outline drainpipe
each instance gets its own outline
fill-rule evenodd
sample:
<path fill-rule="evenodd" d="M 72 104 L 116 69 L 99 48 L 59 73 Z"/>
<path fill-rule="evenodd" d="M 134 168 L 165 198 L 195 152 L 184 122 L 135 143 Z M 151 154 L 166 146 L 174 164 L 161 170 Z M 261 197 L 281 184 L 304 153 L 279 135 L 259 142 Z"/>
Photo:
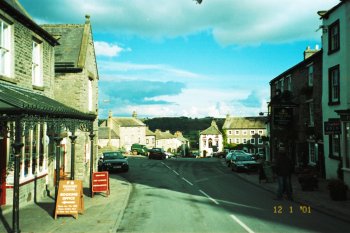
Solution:
<path fill-rule="evenodd" d="M 93 166 L 94 160 L 93 162 L 94 155 L 93 157 L 94 145 L 93 140 L 95 136 L 95 133 L 94 135 L 92 130 L 89 135 L 91 143 L 90 150 L 90 180 L 89 185 L 90 191 L 90 195 L 91 199 L 93 197 L 92 188 L 93 171 Z"/>

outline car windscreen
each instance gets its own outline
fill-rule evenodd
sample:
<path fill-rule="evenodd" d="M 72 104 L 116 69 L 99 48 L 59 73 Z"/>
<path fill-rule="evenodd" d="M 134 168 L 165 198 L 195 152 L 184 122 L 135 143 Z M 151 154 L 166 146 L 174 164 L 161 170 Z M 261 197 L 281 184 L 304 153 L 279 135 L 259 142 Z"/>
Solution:
<path fill-rule="evenodd" d="M 104 159 L 123 159 L 124 157 L 121 152 L 110 152 L 108 153 L 104 153 L 103 155 Z"/>
<path fill-rule="evenodd" d="M 251 156 L 237 156 L 236 159 L 238 161 L 249 161 L 253 160 Z"/>

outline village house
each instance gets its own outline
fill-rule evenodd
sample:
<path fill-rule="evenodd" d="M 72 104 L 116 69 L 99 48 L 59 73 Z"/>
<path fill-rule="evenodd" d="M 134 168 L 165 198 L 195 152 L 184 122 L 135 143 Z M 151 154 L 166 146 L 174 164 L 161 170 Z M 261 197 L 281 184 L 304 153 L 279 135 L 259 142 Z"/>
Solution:
<path fill-rule="evenodd" d="M 286 144 L 288 152 L 292 158 L 296 167 L 304 168 L 307 167 L 314 168 L 323 178 L 325 175 L 325 162 L 323 154 L 323 141 L 322 100 L 322 57 L 324 53 L 317 45 L 315 49 L 306 48 L 304 52 L 304 60 L 292 67 L 288 69 L 270 81 L 271 100 L 269 104 L 270 116 L 269 126 L 270 128 L 270 147 L 272 159 L 276 157 L 276 153 L 278 153 L 278 145 L 282 143 Z"/>
<path fill-rule="evenodd" d="M 157 148 L 161 148 L 165 149 L 163 150 L 169 152 L 174 153 L 176 152 L 179 146 L 179 142 L 176 137 L 172 134 L 171 134 L 169 130 L 164 131 L 164 132 L 158 129 L 155 131 L 156 141 L 156 146 Z"/>
<path fill-rule="evenodd" d="M 94 155 L 98 153 L 97 147 L 98 137 L 98 121 L 97 117 L 98 111 L 97 105 L 98 101 L 98 73 L 90 17 L 87 15 L 83 24 L 66 24 L 42 25 L 42 27 L 58 40 L 59 45 L 55 47 L 55 72 L 54 95 L 56 100 L 81 112 L 97 115 L 93 125 L 93 135 L 78 128 L 71 128 L 61 143 L 63 150 L 60 170 L 69 177 L 72 169 L 76 170 L 74 179 L 84 180 L 86 184 L 89 180 L 90 167 L 85 165 L 89 163 L 91 155 L 90 141 L 92 140 L 94 147 L 92 147 Z M 71 143 L 75 143 L 75 152 L 74 161 L 71 161 Z"/>
<path fill-rule="evenodd" d="M 102 122 L 99 127 L 109 127 L 119 138 L 119 146 L 118 148 L 126 151 L 130 151 L 133 143 L 141 144 L 146 145 L 146 126 L 141 120 L 137 119 L 137 115 L 136 112 L 133 112 L 132 117 L 113 117 L 111 110 L 109 113 L 108 119 Z"/>
<path fill-rule="evenodd" d="M 253 154 L 262 154 L 266 155 L 265 150 L 265 146 L 263 140 L 263 136 L 266 136 L 266 125 L 267 117 L 232 117 L 227 115 L 223 126 L 223 130 L 226 136 L 226 144 L 232 144 L 237 146 L 242 144 L 242 149 Z"/>
<path fill-rule="evenodd" d="M 114 130 L 109 127 L 99 127 L 98 132 L 98 144 L 99 148 L 103 148 L 116 149 L 120 148 L 120 138 Z"/>
<path fill-rule="evenodd" d="M 59 170 L 62 163 L 61 156 L 63 150 L 61 146 L 62 138 L 73 129 L 83 129 L 91 134 L 93 133 L 93 126 L 96 119 L 96 113 L 78 110 L 55 100 L 55 88 L 54 47 L 59 45 L 56 39 L 48 32 L 34 22 L 18 1 L 10 0 L 0 1 L 0 48 L 1 52 L 0 63 L 0 206 L 14 205 L 13 231 L 18 230 L 18 217 L 19 205 L 23 206 L 29 203 L 33 203 L 35 198 L 39 200 L 48 194 L 53 196 L 57 194 L 58 184 L 61 175 Z M 67 145 L 71 151 L 75 151 L 75 144 Z"/>
<path fill-rule="evenodd" d="M 350 56 L 350 23 L 349 19 L 350 11 L 350 2 L 343 0 L 337 5 L 327 11 L 322 11 L 318 12 L 322 20 L 322 28 L 323 60 L 323 89 L 322 104 L 324 127 L 324 151 L 326 168 L 326 179 L 337 178 L 343 179 L 339 176 L 342 172 L 344 181 L 349 187 L 350 183 L 350 99 Z"/>
<path fill-rule="evenodd" d="M 146 144 L 145 144 L 148 149 L 150 149 L 156 147 L 156 134 L 153 132 L 147 127 L 146 130 Z"/>
<path fill-rule="evenodd" d="M 200 157 L 204 157 L 213 156 L 214 151 L 215 152 L 219 152 L 223 151 L 223 136 L 217 125 L 215 121 L 213 120 L 210 127 L 209 127 L 201 132 L 200 131 L 199 142 L 199 155 Z"/>

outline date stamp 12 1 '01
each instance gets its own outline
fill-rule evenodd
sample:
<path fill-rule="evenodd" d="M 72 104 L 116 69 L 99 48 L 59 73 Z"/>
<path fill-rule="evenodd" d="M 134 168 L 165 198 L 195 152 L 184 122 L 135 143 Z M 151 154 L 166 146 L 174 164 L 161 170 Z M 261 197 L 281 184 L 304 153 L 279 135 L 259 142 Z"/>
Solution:
<path fill-rule="evenodd" d="M 273 206 L 273 213 L 276 214 L 280 214 L 287 213 L 292 214 L 296 212 L 298 212 L 304 214 L 311 214 L 311 207 L 306 205 L 300 205 L 299 208 L 297 208 L 294 206 L 289 206 L 285 207 L 281 205 L 275 205 L 277 206 Z"/>

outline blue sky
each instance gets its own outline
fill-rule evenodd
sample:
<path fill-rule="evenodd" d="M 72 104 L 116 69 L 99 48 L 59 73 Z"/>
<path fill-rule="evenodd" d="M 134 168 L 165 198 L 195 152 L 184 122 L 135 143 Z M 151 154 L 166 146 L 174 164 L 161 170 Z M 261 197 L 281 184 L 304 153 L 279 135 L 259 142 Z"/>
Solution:
<path fill-rule="evenodd" d="M 225 0 L 203 0 L 202 5 L 191 0 L 61 0 L 18 0 L 38 24 L 54 23 L 80 24 L 84 23 L 86 14 L 90 15 L 91 19 L 99 72 L 99 116 L 104 119 L 111 109 L 114 116 L 130 116 L 135 110 L 139 117 L 185 116 L 190 117 L 225 117 L 227 113 L 233 116 L 256 116 L 260 111 L 266 112 L 266 104 L 269 100 L 269 81 L 287 69 L 303 60 L 303 52 L 307 46 L 313 48 L 317 45 L 321 47 L 321 32 L 317 31 L 321 23 L 317 11 L 328 10 L 340 2 L 337 0 L 253 0 L 247 1 Z"/>

